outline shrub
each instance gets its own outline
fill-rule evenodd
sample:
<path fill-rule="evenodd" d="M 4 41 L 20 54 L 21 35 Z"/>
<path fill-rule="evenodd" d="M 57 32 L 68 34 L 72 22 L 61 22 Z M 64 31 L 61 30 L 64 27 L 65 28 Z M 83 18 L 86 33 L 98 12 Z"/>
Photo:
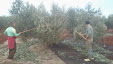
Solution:
<path fill-rule="evenodd" d="M 49 45 L 52 44 L 58 44 L 63 38 L 61 36 L 66 30 L 64 26 L 62 25 L 64 24 L 59 24 L 55 22 L 53 23 L 52 23 L 47 27 L 42 27 L 37 29 L 37 36 L 39 40 L 43 43 L 45 43 Z M 59 22 L 61 23 L 60 20 Z"/>

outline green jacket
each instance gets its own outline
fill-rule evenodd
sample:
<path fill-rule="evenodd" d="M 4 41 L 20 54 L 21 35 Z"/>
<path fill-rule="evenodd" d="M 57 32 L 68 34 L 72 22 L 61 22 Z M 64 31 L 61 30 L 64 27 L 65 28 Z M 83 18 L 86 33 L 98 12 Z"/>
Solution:
<path fill-rule="evenodd" d="M 4 34 L 8 36 L 15 36 L 16 37 L 20 35 L 20 33 L 17 34 L 15 29 L 13 27 L 9 27 L 5 30 Z"/>

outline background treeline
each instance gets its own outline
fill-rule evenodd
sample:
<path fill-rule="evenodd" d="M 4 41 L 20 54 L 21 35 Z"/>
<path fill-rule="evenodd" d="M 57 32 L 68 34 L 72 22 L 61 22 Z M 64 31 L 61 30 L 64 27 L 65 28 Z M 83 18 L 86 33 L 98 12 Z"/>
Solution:
<path fill-rule="evenodd" d="M 76 29 L 77 31 L 83 33 L 85 32 L 84 21 L 88 20 L 90 21 L 92 26 L 94 29 L 94 40 L 97 41 L 98 39 L 98 38 L 102 37 L 105 32 L 105 30 L 104 26 L 107 25 L 109 29 L 110 28 L 113 28 L 113 15 L 109 15 L 108 18 L 105 18 L 102 14 L 100 9 L 98 9 L 92 8 L 91 3 L 86 4 L 86 7 L 84 8 L 73 8 L 71 7 L 67 9 L 63 8 L 65 7 L 60 7 L 55 3 L 53 3 L 51 7 L 51 11 L 49 12 L 48 12 L 43 4 L 44 3 L 39 3 L 41 4 L 37 7 L 33 6 L 33 5 L 28 3 L 24 4 L 22 0 L 16 0 L 12 3 L 11 10 L 10 8 L 9 13 L 12 15 L 10 16 L 1 16 L 0 19 L 0 27 L 3 27 L 1 28 L 6 29 L 9 25 L 10 22 L 13 21 L 16 23 L 16 27 L 17 32 L 21 32 L 30 29 L 35 28 L 39 26 L 46 25 L 48 25 L 48 27 L 45 27 L 37 28 L 37 30 L 35 30 L 22 34 L 23 36 L 23 40 L 25 40 L 30 37 L 34 37 L 39 39 L 41 42 L 49 44 L 53 43 L 57 43 L 61 41 L 62 39 L 61 35 L 67 30 L 69 30 L 71 34 L 74 34 L 75 38 L 77 38 L 75 33 Z"/>

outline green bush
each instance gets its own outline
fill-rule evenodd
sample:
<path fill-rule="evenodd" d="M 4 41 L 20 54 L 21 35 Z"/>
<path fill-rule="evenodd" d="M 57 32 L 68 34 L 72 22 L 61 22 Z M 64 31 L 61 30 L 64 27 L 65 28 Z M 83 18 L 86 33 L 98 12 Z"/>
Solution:
<path fill-rule="evenodd" d="M 19 44 L 17 44 L 17 48 L 16 53 L 14 57 L 16 59 L 18 59 L 18 61 L 31 61 L 35 62 L 36 56 L 37 58 L 36 53 L 33 52 L 29 50 L 29 47 L 34 44 L 37 43 L 37 39 L 35 42 L 34 40 L 31 42 L 27 42 Z"/>
<path fill-rule="evenodd" d="M 65 27 L 62 26 L 62 27 L 55 23 L 54 24 L 50 24 L 50 26 L 46 27 L 38 28 L 37 31 L 37 36 L 39 40 L 43 43 L 50 45 L 51 44 L 59 44 L 57 43 L 61 42 L 63 33 L 66 31 Z"/>

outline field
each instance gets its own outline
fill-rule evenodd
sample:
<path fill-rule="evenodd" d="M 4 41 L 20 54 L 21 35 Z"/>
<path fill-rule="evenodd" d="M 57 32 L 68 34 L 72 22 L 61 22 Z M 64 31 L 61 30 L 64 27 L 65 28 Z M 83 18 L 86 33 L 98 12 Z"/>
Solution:
<path fill-rule="evenodd" d="M 85 47 L 85 41 L 77 42 L 73 40 L 73 37 L 64 38 L 64 40 L 59 43 L 59 44 L 51 46 L 43 45 L 45 44 L 39 43 L 40 42 L 36 39 L 29 39 L 28 42 L 21 42 L 21 40 L 18 40 L 19 38 L 17 40 L 17 52 L 15 56 L 15 60 L 11 62 L 9 62 L 5 61 L 8 54 L 8 49 L 6 45 L 7 45 L 7 37 L 2 34 L 1 33 L 0 39 L 4 39 L 0 41 L 1 44 L 0 45 L 1 49 L 0 47 L 0 58 L 1 56 L 0 61 L 1 63 L 0 64 L 112 64 L 113 56 L 113 46 L 108 44 L 106 44 L 106 48 L 103 47 L 103 43 L 96 43 L 93 48 L 94 52 L 94 58 L 96 59 L 89 62 L 84 61 L 85 58 L 87 58 L 87 53 Z M 5 45 L 3 45 L 4 43 L 5 41 Z M 57 63 L 58 62 L 60 63 Z"/>
<path fill-rule="evenodd" d="M 91 4 L 94 2 L 86 1 L 83 2 L 83 6 L 79 5 L 77 5 L 83 1 L 78 2 L 80 1 L 75 2 L 76 4 L 72 4 L 75 6 L 66 6 L 71 2 L 77 1 L 75 0 L 69 0 L 70 2 L 66 0 L 67 4 L 63 4 L 64 2 L 60 1 L 59 3 L 55 2 L 54 0 L 46 2 L 47 1 L 38 2 L 40 1 L 34 1 L 37 6 L 36 7 L 33 3 L 22 0 L 15 0 L 11 2 L 10 3 L 10 9 L 6 12 L 10 15 L 4 15 L 0 16 L 0 64 L 113 64 L 113 14 L 111 13 L 106 16 L 104 12 L 102 11 L 104 7 L 94 7 L 95 4 Z M 7 57 L 8 57 L 9 52 L 8 45 L 8 39 L 7 34 L 13 34 L 8 36 L 16 36 L 15 33 L 19 34 L 16 39 L 16 55 L 15 53 L 14 58 L 12 61 L 8 61 Z M 87 36 L 92 37 L 93 34 L 93 45 L 92 47 L 94 60 L 88 61 L 84 61 L 84 59 L 88 58 L 88 53 L 86 50 L 86 44 Z M 47 2 L 51 2 L 50 9 L 50 10 L 47 9 L 45 4 L 50 4 Z M 12 27 L 12 28 L 16 29 L 11 32 L 8 27 Z M 93 1 L 98 5 L 99 1 Z M 8 29 L 5 34 L 4 36 L 4 33 L 5 29 L 7 29 L 8 28 Z M 61 2 L 63 5 L 60 5 Z M 84 34 L 84 37 L 81 35 Z M 104 5 L 106 5 L 105 2 Z M 108 11 L 105 12 L 108 13 Z M 11 44 L 9 44 L 9 45 L 13 45 Z M 91 48 L 90 51 L 91 53 Z"/>

